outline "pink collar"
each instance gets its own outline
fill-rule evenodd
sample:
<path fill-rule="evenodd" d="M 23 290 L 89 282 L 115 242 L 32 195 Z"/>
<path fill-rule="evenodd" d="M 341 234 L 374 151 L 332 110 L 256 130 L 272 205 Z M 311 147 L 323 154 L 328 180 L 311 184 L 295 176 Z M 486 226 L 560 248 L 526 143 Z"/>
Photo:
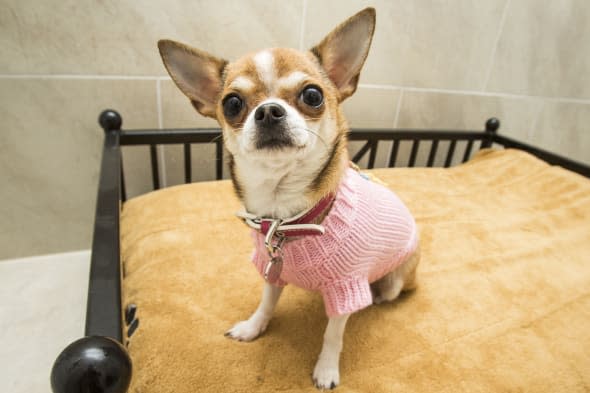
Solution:
<path fill-rule="evenodd" d="M 264 276 L 267 281 L 271 283 L 275 283 L 279 280 L 283 265 L 282 250 L 281 248 L 287 237 L 291 237 L 313 235 L 323 235 L 326 229 L 321 225 L 313 224 L 313 221 L 325 211 L 335 199 L 335 194 L 333 193 L 324 197 L 313 207 L 293 217 L 286 219 L 277 219 L 261 217 L 245 212 L 235 214 L 244 220 L 247 225 L 263 234 L 265 247 L 269 256 L 269 260 L 264 269 Z"/>
<path fill-rule="evenodd" d="M 264 235 L 268 234 L 270 228 L 273 227 L 274 234 L 283 237 L 288 237 L 314 235 L 323 235 L 325 231 L 323 225 L 313 224 L 313 221 L 323 213 L 331 204 L 335 198 L 335 194 L 331 193 L 324 197 L 315 205 L 309 209 L 290 218 L 284 219 L 277 219 L 261 217 L 256 216 L 247 212 L 240 212 L 235 214 L 244 220 L 247 225 L 260 232 Z"/>

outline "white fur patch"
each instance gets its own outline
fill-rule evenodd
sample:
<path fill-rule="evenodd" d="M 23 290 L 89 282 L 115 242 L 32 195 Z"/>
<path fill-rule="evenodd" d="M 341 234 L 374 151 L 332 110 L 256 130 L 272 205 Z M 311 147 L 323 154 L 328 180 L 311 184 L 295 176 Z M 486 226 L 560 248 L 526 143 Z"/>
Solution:
<path fill-rule="evenodd" d="M 300 71 L 295 71 L 285 77 L 280 78 L 277 82 L 278 88 L 290 89 L 294 89 L 300 85 L 302 81 L 303 81 L 309 77 L 307 74 Z"/>
<path fill-rule="evenodd" d="M 262 81 L 269 91 L 271 91 L 275 82 L 276 78 L 276 72 L 274 68 L 274 58 L 271 52 L 267 50 L 257 53 L 254 57 L 254 62 L 259 76 L 261 81 Z"/>
<path fill-rule="evenodd" d="M 229 88 L 241 91 L 245 91 L 252 90 L 255 86 L 254 82 L 250 79 L 246 77 L 240 76 L 239 76 L 233 80 L 229 86 Z"/>

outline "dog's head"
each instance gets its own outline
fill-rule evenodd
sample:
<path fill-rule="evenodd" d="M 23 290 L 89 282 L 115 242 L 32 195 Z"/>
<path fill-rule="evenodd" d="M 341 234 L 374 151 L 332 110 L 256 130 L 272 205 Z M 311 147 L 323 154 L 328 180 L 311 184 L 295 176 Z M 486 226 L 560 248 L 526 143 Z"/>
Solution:
<path fill-rule="evenodd" d="M 191 101 L 196 110 L 206 116 L 216 118 L 222 128 L 226 147 L 233 157 L 251 161 L 264 161 L 266 165 L 280 166 L 286 162 L 315 161 L 319 168 L 335 155 L 333 150 L 344 151 L 344 137 L 348 128 L 338 105 L 356 90 L 361 69 L 367 56 L 375 27 L 375 9 L 369 7 L 353 16 L 338 26 L 316 46 L 306 52 L 283 48 L 267 49 L 247 55 L 231 63 L 180 43 L 162 39 L 158 44 L 163 61 L 174 82 Z"/>

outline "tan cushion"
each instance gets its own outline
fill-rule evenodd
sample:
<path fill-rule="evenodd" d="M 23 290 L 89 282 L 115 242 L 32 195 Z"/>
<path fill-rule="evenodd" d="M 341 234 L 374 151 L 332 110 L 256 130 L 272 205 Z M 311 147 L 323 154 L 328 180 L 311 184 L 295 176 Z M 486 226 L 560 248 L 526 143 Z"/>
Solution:
<path fill-rule="evenodd" d="M 451 169 L 380 169 L 372 172 L 391 186 L 413 211 L 421 231 L 422 261 L 418 269 L 419 289 L 391 304 L 372 306 L 352 316 L 345 332 L 339 392 L 453 392 L 524 391 L 570 392 L 587 391 L 590 379 L 590 181 L 515 150 L 481 152 L 470 163 Z M 128 347 L 135 366 L 131 392 L 151 393 L 236 392 L 315 392 L 310 376 L 321 345 L 326 319 L 320 296 L 289 285 L 264 336 L 251 343 L 233 342 L 222 334 L 236 322 L 249 317 L 258 305 L 263 282 L 250 262 L 251 243 L 247 227 L 232 215 L 240 206 L 228 181 L 178 186 L 143 195 L 124 204 L 121 225 L 124 271 L 124 303 L 136 303 L 140 324 Z"/>

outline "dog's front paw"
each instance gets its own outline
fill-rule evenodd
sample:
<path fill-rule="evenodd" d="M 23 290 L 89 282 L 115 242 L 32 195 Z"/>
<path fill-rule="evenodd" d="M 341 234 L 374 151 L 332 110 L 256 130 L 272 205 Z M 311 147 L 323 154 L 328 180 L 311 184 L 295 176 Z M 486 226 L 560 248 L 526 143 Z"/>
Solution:
<path fill-rule="evenodd" d="M 240 341 L 252 341 L 265 331 L 269 322 L 262 319 L 255 318 L 251 318 L 251 319 L 237 323 L 237 324 L 225 333 L 225 336 Z"/>
<path fill-rule="evenodd" d="M 339 385 L 339 375 L 338 364 L 331 364 L 331 362 L 324 361 L 320 358 L 317 363 L 314 370 L 313 375 L 313 379 L 315 386 L 319 389 L 333 389 Z"/>

